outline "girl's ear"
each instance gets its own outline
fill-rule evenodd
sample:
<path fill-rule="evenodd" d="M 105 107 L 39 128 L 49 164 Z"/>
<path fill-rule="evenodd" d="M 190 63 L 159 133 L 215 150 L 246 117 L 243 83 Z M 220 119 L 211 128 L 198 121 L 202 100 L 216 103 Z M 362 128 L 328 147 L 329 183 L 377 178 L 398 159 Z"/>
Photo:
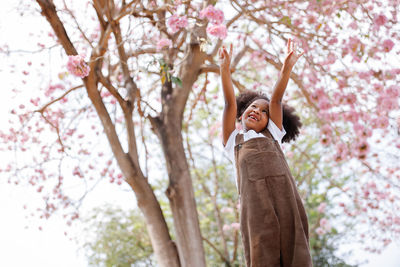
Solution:
<path fill-rule="evenodd" d="M 243 121 L 242 120 L 242 114 L 238 119 L 239 122 Z"/>

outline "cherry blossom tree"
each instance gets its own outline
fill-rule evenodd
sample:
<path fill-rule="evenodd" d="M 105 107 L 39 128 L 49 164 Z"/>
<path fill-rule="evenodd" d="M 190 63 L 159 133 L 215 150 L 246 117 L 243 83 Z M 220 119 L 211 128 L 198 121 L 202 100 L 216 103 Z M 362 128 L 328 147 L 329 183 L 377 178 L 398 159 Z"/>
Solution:
<path fill-rule="evenodd" d="M 85 195 L 104 177 L 117 184 L 127 183 L 134 193 L 144 217 L 156 258 L 160 266 L 205 266 L 204 252 L 190 170 L 182 133 L 198 101 L 204 101 L 218 81 L 219 68 L 216 55 L 223 42 L 231 42 L 234 46 L 232 69 L 233 82 L 238 90 L 251 89 L 270 91 L 279 71 L 287 38 L 292 37 L 306 54 L 293 71 L 285 100 L 296 108 L 305 125 L 301 138 L 319 135 L 320 143 L 313 144 L 314 151 L 322 156 L 317 161 L 310 156 L 310 166 L 317 171 L 320 192 L 336 196 L 333 209 L 340 209 L 338 220 L 357 220 L 365 226 L 361 234 L 377 241 L 376 247 L 367 248 L 374 252 L 400 234 L 399 199 L 400 171 L 398 164 L 400 144 L 399 81 L 399 46 L 398 0 L 382 2 L 373 0 L 343 1 L 320 0 L 304 1 L 131 1 L 94 0 L 90 1 L 36 0 L 36 3 L 21 3 L 20 10 L 47 20 L 48 28 L 39 33 L 43 41 L 36 44 L 39 53 L 63 60 L 48 73 L 41 71 L 48 63 L 27 62 L 24 66 L 10 66 L 10 72 L 21 71 L 22 77 L 20 87 L 38 91 L 35 96 L 11 110 L 10 129 L 0 131 L 4 150 L 14 155 L 1 171 L 8 174 L 10 183 L 32 185 L 43 197 L 44 204 L 39 216 L 47 218 L 57 210 L 64 210 L 67 224 L 80 217 L 76 210 Z M 152 183 L 164 165 L 168 178 L 167 194 L 173 218 L 176 244 L 172 239 Z M 308 143 L 301 140 L 284 148 L 290 154 L 306 153 Z M 328 220 L 320 217 L 315 233 L 322 235 L 331 229 Z M 30 88 L 27 81 L 34 76 L 43 78 L 39 88 Z M 306 196 L 314 179 L 304 180 L 298 177 Z M 5 57 L 15 55 L 14 50 L 4 43 L 0 50 Z M 79 196 L 70 195 L 68 187 L 79 185 L 82 191 Z M 150 160 L 162 148 L 163 162 Z M 108 143 L 111 151 L 104 151 L 100 143 Z M 197 96 L 189 107 L 188 99 L 191 95 Z M 323 166 L 328 163 L 332 169 L 327 173 Z M 15 94 L 22 94 L 24 90 L 16 89 Z M 215 122 L 213 132 L 220 126 Z"/>

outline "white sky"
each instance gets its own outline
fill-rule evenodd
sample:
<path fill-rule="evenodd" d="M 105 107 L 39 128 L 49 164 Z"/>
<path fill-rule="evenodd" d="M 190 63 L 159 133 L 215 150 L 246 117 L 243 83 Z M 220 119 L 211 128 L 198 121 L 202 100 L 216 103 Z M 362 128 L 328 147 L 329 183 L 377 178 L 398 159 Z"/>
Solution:
<path fill-rule="evenodd" d="M 7 183 L 4 174 L 0 173 L 0 266 L 14 267 L 27 266 L 39 267 L 87 266 L 87 262 L 82 252 L 75 242 L 71 240 L 63 234 L 67 230 L 72 235 L 79 235 L 79 227 L 72 229 L 67 229 L 61 218 L 55 217 L 47 221 L 36 221 L 24 218 L 29 213 L 22 208 L 24 204 L 38 201 L 39 196 L 30 188 L 18 187 Z M 13 12 L 14 8 L 18 1 L 12 0 L 3 0 L 0 12 L 0 41 L 8 40 L 14 44 L 23 43 L 24 37 L 30 32 L 40 29 L 47 21 L 43 18 L 25 23 L 22 18 Z M 123 192 L 119 188 L 103 184 L 90 194 L 84 205 L 83 210 L 89 210 L 93 207 L 108 203 L 118 206 L 126 207 L 135 203 L 133 193 Z M 0 129 L 7 129 L 7 114 L 21 100 L 11 100 L 11 89 L 13 85 L 12 77 L 7 70 L 8 65 L 0 61 L 0 81 L 2 81 L 2 96 L 0 100 Z M 361 251 L 356 252 L 350 263 L 354 260 L 370 260 L 370 263 L 362 266 L 369 267 L 375 267 L 379 266 L 392 267 L 400 267 L 400 246 L 392 245 L 380 255 L 370 255 Z M 0 152 L 0 162 L 7 156 L 4 152 Z M 43 225 L 43 230 L 39 231 L 37 227 L 39 223 Z M 342 247 L 341 250 L 345 251 L 350 247 Z M 351 245 L 352 249 L 357 246 Z"/>

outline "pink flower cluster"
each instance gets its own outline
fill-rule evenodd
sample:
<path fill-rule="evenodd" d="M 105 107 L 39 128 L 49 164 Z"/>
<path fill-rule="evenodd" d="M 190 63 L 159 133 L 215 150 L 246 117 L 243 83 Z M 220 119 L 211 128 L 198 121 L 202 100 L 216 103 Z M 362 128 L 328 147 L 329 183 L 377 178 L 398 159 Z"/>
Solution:
<path fill-rule="evenodd" d="M 212 5 L 210 5 L 208 6 L 200 12 L 199 16 L 201 19 L 206 18 L 207 18 L 214 24 L 221 24 L 224 20 L 224 14 L 222 10 L 218 9 L 217 9 Z"/>
<path fill-rule="evenodd" d="M 233 208 L 227 207 L 223 207 L 221 210 L 222 213 L 233 213 L 234 209 L 233 211 Z"/>
<path fill-rule="evenodd" d="M 380 27 L 386 24 L 387 20 L 387 17 L 385 15 L 381 14 L 380 15 L 376 15 L 374 19 L 374 24 L 379 27 Z"/>
<path fill-rule="evenodd" d="M 240 224 L 235 222 L 233 224 L 232 222 L 229 226 L 229 224 L 225 224 L 223 227 L 223 231 L 228 232 L 226 231 L 234 230 L 236 231 L 240 229 Z"/>
<path fill-rule="evenodd" d="M 207 33 L 209 33 L 209 34 L 219 38 L 221 39 L 225 39 L 227 35 L 227 30 L 225 25 L 221 24 L 220 25 L 216 25 L 208 26 L 207 29 Z"/>
<path fill-rule="evenodd" d="M 164 47 L 168 47 L 168 48 L 172 46 L 172 41 L 169 39 L 164 38 L 160 39 L 157 43 L 156 47 L 157 51 L 159 51 L 163 49 Z"/>
<path fill-rule="evenodd" d="M 224 14 L 222 10 L 218 9 L 217 9 L 212 5 L 210 5 L 201 11 L 199 16 L 201 19 L 206 18 L 214 25 L 207 26 L 207 33 L 211 35 L 219 38 L 222 39 L 226 38 L 227 34 L 227 30 L 225 25 L 222 24 L 224 20 Z"/>
<path fill-rule="evenodd" d="M 172 33 L 175 33 L 180 30 L 178 29 L 184 28 L 188 26 L 188 21 L 186 16 L 179 16 L 176 14 L 174 14 L 168 19 L 167 24 L 169 27 Z"/>
<path fill-rule="evenodd" d="M 318 212 L 323 213 L 324 213 L 327 205 L 326 202 L 322 202 L 318 207 Z"/>
<path fill-rule="evenodd" d="M 320 221 L 320 227 L 317 228 L 316 231 L 318 235 L 322 235 L 331 230 L 331 226 L 328 220 L 324 218 L 323 217 Z"/>
<path fill-rule="evenodd" d="M 370 146 L 367 140 L 366 139 L 362 139 L 360 140 L 359 140 L 352 145 L 352 154 L 356 157 L 361 160 L 365 160 L 370 150 Z"/>
<path fill-rule="evenodd" d="M 84 60 L 82 56 L 78 55 L 74 56 L 69 56 L 68 59 L 67 68 L 69 72 L 78 77 L 83 78 L 89 75 L 90 69 L 90 68 Z"/>
<path fill-rule="evenodd" d="M 388 52 L 390 52 L 394 46 L 395 45 L 393 41 L 389 39 L 387 39 L 383 41 L 383 51 Z"/>

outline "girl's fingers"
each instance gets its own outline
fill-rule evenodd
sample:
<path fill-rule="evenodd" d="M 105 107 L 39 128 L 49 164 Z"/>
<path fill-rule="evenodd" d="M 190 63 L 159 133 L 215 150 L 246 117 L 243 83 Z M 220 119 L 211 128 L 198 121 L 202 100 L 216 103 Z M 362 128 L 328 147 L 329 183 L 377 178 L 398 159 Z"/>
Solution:
<path fill-rule="evenodd" d="M 226 53 L 227 53 L 225 46 L 222 46 L 220 49 L 220 58 L 222 59 L 226 57 Z"/>
<path fill-rule="evenodd" d="M 230 45 L 229 57 L 231 58 L 232 57 L 232 53 L 233 49 L 232 42 Z"/>
<path fill-rule="evenodd" d="M 289 53 L 290 52 L 291 40 L 289 37 L 287 44 L 287 53 Z"/>

